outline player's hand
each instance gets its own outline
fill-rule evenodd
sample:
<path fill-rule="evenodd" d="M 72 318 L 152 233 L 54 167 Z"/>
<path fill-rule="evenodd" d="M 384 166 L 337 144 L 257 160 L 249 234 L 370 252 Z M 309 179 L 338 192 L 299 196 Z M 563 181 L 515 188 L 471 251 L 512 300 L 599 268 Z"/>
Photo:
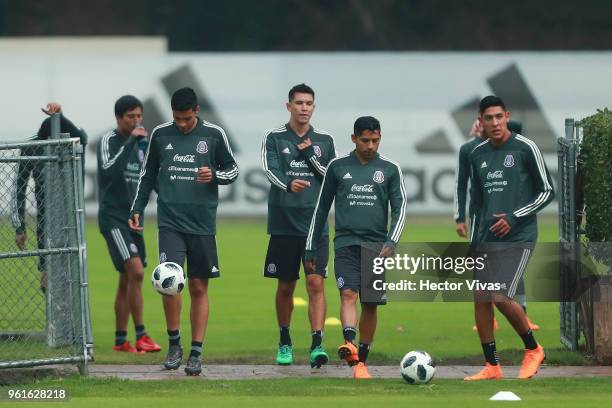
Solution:
<path fill-rule="evenodd" d="M 138 232 L 143 230 L 143 228 L 140 224 L 140 214 L 136 213 L 132 215 L 132 216 L 128 221 L 128 225 L 131 230 L 136 231 Z"/>
<path fill-rule="evenodd" d="M 460 223 L 457 223 L 456 226 L 456 231 L 458 235 L 459 236 L 465 238 L 467 237 L 468 227 L 467 229 L 467 224 L 464 222 Z"/>
<path fill-rule="evenodd" d="M 498 218 L 498 220 L 495 224 L 490 227 L 490 231 L 494 234 L 493 235 L 499 238 L 503 238 L 505 236 L 510 232 L 511 228 L 509 224 L 505 218 L 506 214 L 502 213 L 500 214 L 493 214 L 494 217 Z"/>
<path fill-rule="evenodd" d="M 308 181 L 297 179 L 293 179 L 290 185 L 290 187 L 291 191 L 295 193 L 299 192 L 308 187 L 310 187 L 310 182 Z"/>
<path fill-rule="evenodd" d="M 46 105 L 46 108 L 41 108 L 42 111 L 46 114 L 50 116 L 56 113 L 60 113 L 62 109 L 60 103 L 51 102 Z"/>
<path fill-rule="evenodd" d="M 385 244 L 381 250 L 378 257 L 382 258 L 386 258 L 391 256 L 394 254 L 395 250 L 395 249 L 392 245 L 386 244 Z"/>
<path fill-rule="evenodd" d="M 315 273 L 316 269 L 316 262 L 313 258 L 312 260 L 309 260 L 305 261 L 304 265 L 305 267 L 306 273 L 310 274 Z"/>
<path fill-rule="evenodd" d="M 26 233 L 25 232 L 23 233 L 17 233 L 15 239 L 15 240 L 17 247 L 21 250 L 25 250 L 27 237 Z"/>
<path fill-rule="evenodd" d="M 208 183 L 212 181 L 213 177 L 212 170 L 208 167 L 200 167 L 198 170 L 197 182 L 204 183 Z"/>
<path fill-rule="evenodd" d="M 300 151 L 305 149 L 312 145 L 312 140 L 311 142 L 310 138 L 305 138 L 302 143 L 298 144 L 297 146 Z"/>
<path fill-rule="evenodd" d="M 145 137 L 145 139 L 148 135 L 148 133 L 144 127 L 140 126 L 136 127 L 132 130 L 131 135 L 137 138 L 141 137 Z"/>

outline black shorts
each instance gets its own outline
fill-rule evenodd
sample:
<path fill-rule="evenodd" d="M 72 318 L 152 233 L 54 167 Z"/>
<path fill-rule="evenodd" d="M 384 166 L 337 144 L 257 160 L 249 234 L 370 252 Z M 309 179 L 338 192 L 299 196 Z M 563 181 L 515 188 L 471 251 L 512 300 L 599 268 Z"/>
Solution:
<path fill-rule="evenodd" d="M 523 280 L 526 268 L 533 251 L 529 248 L 513 247 L 502 250 L 488 251 L 479 255 L 485 257 L 484 266 L 482 270 L 474 269 L 474 278 L 483 283 L 490 283 L 497 285 L 497 289 L 488 291 L 502 294 L 508 298 L 513 299 L 518 294 L 524 293 Z"/>
<path fill-rule="evenodd" d="M 300 264 L 304 265 L 304 258 L 306 241 L 306 237 L 296 236 L 272 235 L 270 238 L 263 272 L 265 277 L 278 279 L 284 281 L 295 281 L 299 279 Z M 314 274 L 320 275 L 326 278 L 328 272 L 329 250 L 329 237 L 325 235 L 320 238 L 317 245 L 316 260 L 316 269 Z"/>
<path fill-rule="evenodd" d="M 124 265 L 126 261 L 133 257 L 140 257 L 144 267 L 147 265 L 146 256 L 146 251 L 143 236 L 126 228 L 114 228 L 110 230 L 102 233 L 106 241 L 113 264 L 116 270 L 120 272 L 125 272 Z"/>
<path fill-rule="evenodd" d="M 183 233 L 167 228 L 160 228 L 158 232 L 158 237 L 159 259 L 160 263 L 167 262 L 174 262 L 184 268 L 185 258 L 187 259 L 187 277 L 205 279 L 212 278 L 216 278 L 220 276 L 220 269 L 218 259 L 216 243 L 216 239 L 214 235 L 202 235 Z"/>
<path fill-rule="evenodd" d="M 375 280 L 381 280 L 385 282 L 385 274 L 373 274 L 374 259 L 380 252 L 382 245 L 375 244 L 366 246 L 355 245 L 339 248 L 335 251 L 334 264 L 334 270 L 337 286 L 340 291 L 351 290 L 359 294 L 361 303 L 366 304 L 370 304 L 385 305 L 387 300 L 386 291 L 382 290 L 375 290 L 373 285 Z"/>

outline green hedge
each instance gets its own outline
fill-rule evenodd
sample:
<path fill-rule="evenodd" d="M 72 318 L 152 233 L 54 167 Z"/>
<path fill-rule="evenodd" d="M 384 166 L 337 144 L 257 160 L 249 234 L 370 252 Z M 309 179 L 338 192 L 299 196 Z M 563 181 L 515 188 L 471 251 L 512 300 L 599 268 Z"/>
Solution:
<path fill-rule="evenodd" d="M 586 209 L 586 236 L 589 242 L 605 242 L 612 243 L 612 112 L 606 108 L 602 110 L 598 110 L 597 113 L 582 120 L 580 124 L 583 128 L 583 139 L 581 145 L 581 154 L 583 162 L 584 178 L 584 194 Z M 592 255 L 598 260 L 612 266 L 612 251 L 607 250 L 601 246 L 594 246 L 598 248 Z"/>

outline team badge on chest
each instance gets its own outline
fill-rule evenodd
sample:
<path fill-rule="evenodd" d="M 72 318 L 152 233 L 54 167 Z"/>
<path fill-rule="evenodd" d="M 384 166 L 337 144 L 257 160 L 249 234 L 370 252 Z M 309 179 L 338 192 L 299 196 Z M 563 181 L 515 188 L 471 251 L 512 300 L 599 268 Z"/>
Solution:
<path fill-rule="evenodd" d="M 197 146 L 196 149 L 197 152 L 201 154 L 204 154 L 208 152 L 208 146 L 206 142 L 207 141 L 200 141 Z"/>
<path fill-rule="evenodd" d="M 384 182 L 384 173 L 381 171 L 379 170 L 374 172 L 373 179 L 375 182 L 380 184 L 380 183 Z"/>
<path fill-rule="evenodd" d="M 322 152 L 320 146 L 316 145 L 313 145 L 313 147 L 315 154 L 317 157 L 321 157 L 322 156 Z"/>
<path fill-rule="evenodd" d="M 505 157 L 503 164 L 505 167 L 509 168 L 514 166 L 515 162 L 513 155 L 509 154 Z"/>

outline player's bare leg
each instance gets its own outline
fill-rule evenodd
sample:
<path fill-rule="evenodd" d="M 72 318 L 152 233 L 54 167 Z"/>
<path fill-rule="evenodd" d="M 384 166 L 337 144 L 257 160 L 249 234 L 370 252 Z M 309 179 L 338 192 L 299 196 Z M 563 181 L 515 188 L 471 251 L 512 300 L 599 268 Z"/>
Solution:
<path fill-rule="evenodd" d="M 311 326 L 312 340 L 310 351 L 310 359 L 311 367 L 315 367 L 319 368 L 328 362 L 329 358 L 322 345 L 322 340 L 324 323 L 326 312 L 326 302 L 324 288 L 324 280 L 323 276 L 315 274 L 310 274 L 306 276 L 306 287 L 309 298 L 308 313 Z"/>
<path fill-rule="evenodd" d="M 366 379 L 371 378 L 366 366 L 366 362 L 372 341 L 373 341 L 377 325 L 377 304 L 361 304 L 361 315 L 359 321 L 359 338 L 358 363 L 353 367 L 354 374 L 354 378 L 359 379 Z"/>
<path fill-rule="evenodd" d="M 127 300 L 134 325 L 136 328 L 136 348 L 138 351 L 151 352 L 157 352 L 161 350 L 161 347 L 155 343 L 145 330 L 143 320 L 143 304 L 142 285 L 144 274 L 144 268 L 140 257 L 132 257 L 124 263 L 125 273 L 121 275 L 127 275 Z"/>
<path fill-rule="evenodd" d="M 278 325 L 280 333 L 279 345 L 277 350 L 276 363 L 280 365 L 290 365 L 293 361 L 293 352 L 292 343 L 289 330 L 294 304 L 293 297 L 296 285 L 296 281 L 288 281 L 278 280 L 275 301 Z"/>
<path fill-rule="evenodd" d="M 128 277 L 126 273 L 119 273 L 119 280 L 114 305 L 116 321 L 116 331 L 127 331 L 128 322 L 130 313 L 130 306 L 127 299 L 128 295 Z"/>
<path fill-rule="evenodd" d="M 191 278 L 189 281 L 189 290 L 191 298 L 191 306 L 190 315 L 192 335 L 192 340 L 195 341 L 202 342 L 205 336 L 209 314 L 208 283 L 208 279 Z"/>
<path fill-rule="evenodd" d="M 144 273 L 144 269 L 140 257 L 132 257 L 124 263 L 125 273 L 121 275 L 127 275 L 127 298 L 129 302 L 129 309 L 135 326 L 139 326 L 143 324 L 143 304 L 142 285 Z"/>
<path fill-rule="evenodd" d="M 309 298 L 308 313 L 312 331 L 319 330 L 323 330 L 324 323 L 326 312 L 326 302 L 324 288 L 324 279 L 322 275 L 311 274 L 306 276 L 306 287 Z"/>
<path fill-rule="evenodd" d="M 537 343 L 530 328 L 524 311 L 522 306 L 513 300 L 502 295 L 496 295 L 495 302 L 496 307 L 502 312 L 522 339 L 525 345 L 525 356 L 523 360 L 519 374 L 519 378 L 524 379 L 530 378 L 537 373 L 541 365 L 545 359 L 545 353 L 543 347 Z"/>
<path fill-rule="evenodd" d="M 205 337 L 209 314 L 208 283 L 208 279 L 193 278 L 189 280 L 189 289 L 191 300 L 190 318 L 192 334 L 192 340 L 189 358 L 185 367 L 185 373 L 191 376 L 195 376 L 200 374 L 202 370 L 201 365 L 201 354 L 203 350 L 203 340 Z"/>
<path fill-rule="evenodd" d="M 463 378 L 467 381 L 488 380 L 499 379 L 503 377 L 502 369 L 497 360 L 496 348 L 494 336 L 493 310 L 492 295 L 490 292 L 478 291 L 474 293 L 475 319 L 478 332 L 486 361 L 485 367 L 481 371 L 474 375 Z"/>
<path fill-rule="evenodd" d="M 296 285 L 296 281 L 286 281 L 278 280 L 278 282 L 275 300 L 277 317 L 277 320 L 279 327 L 289 327 L 294 306 L 293 297 Z"/>
<path fill-rule="evenodd" d="M 338 348 L 338 354 L 341 359 L 346 361 L 351 366 L 357 364 L 358 360 L 358 350 L 354 342 L 355 329 L 357 322 L 357 313 L 356 306 L 358 298 L 358 293 L 350 289 L 341 290 L 341 296 L 340 317 L 343 329 L 343 333 L 345 338 L 345 343 Z M 352 339 L 347 338 L 347 333 L 351 332 L 352 329 Z"/>

